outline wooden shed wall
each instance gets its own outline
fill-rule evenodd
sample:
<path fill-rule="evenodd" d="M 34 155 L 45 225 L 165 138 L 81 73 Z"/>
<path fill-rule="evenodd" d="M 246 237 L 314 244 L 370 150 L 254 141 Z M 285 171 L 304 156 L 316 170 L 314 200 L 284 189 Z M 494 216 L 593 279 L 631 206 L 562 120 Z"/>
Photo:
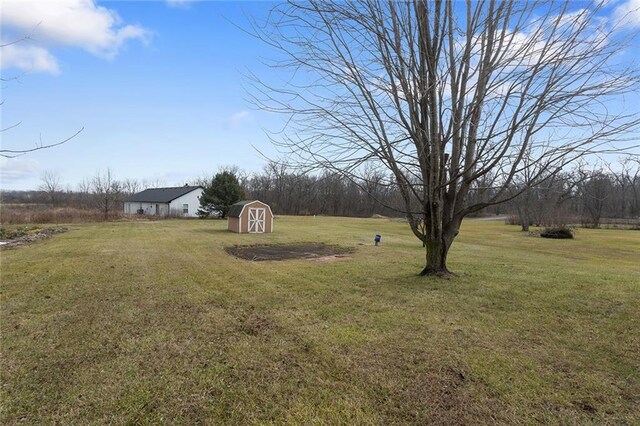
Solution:
<path fill-rule="evenodd" d="M 267 205 L 257 201 L 255 201 L 246 205 L 241 215 L 240 219 L 242 226 L 242 233 L 248 232 L 248 228 L 249 208 L 265 208 L 265 233 L 272 233 L 272 214 L 270 213 L 270 209 Z"/>
<path fill-rule="evenodd" d="M 228 230 L 231 231 L 238 233 L 239 231 L 239 222 L 240 224 L 239 218 L 235 217 L 228 217 Z"/>
<path fill-rule="evenodd" d="M 274 230 L 272 229 L 273 221 L 273 216 L 269 207 L 269 206 L 261 202 L 255 201 L 245 205 L 240 217 L 228 217 L 228 231 L 247 233 L 249 225 L 248 221 L 249 219 L 249 209 L 254 208 L 263 208 L 265 211 L 264 233 L 270 233 Z"/>

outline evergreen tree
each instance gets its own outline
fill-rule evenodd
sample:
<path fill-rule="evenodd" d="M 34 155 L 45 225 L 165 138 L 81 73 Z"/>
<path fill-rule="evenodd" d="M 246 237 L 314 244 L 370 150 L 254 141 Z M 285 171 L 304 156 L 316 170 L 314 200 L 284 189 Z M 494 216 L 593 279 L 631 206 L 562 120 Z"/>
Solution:
<path fill-rule="evenodd" d="M 219 213 L 222 218 L 226 217 L 232 204 L 236 203 L 244 198 L 244 191 L 237 178 L 233 172 L 223 171 L 215 175 L 209 184 L 205 186 L 203 194 L 200 198 L 200 207 L 197 213 L 200 217 L 207 217 L 214 213 Z"/>

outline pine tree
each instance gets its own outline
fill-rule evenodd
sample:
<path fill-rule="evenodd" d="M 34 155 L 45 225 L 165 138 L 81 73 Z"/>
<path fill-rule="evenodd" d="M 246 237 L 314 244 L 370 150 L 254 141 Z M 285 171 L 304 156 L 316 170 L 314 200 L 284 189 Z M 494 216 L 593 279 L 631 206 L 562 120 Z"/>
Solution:
<path fill-rule="evenodd" d="M 226 217 L 232 204 L 236 203 L 244 198 L 244 191 L 237 178 L 234 173 L 226 171 L 215 174 L 209 185 L 205 186 L 203 194 L 200 198 L 200 207 L 197 213 L 201 217 L 207 217 L 215 213 L 219 213 L 222 218 Z"/>

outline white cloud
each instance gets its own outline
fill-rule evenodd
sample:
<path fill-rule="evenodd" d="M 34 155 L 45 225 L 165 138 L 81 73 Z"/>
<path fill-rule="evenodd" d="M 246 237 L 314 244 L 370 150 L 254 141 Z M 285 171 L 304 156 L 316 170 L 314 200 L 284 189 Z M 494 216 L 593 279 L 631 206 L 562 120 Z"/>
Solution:
<path fill-rule="evenodd" d="M 625 26 L 634 27 L 640 27 L 640 0 L 628 0 L 618 6 L 614 11 L 614 18 L 619 21 L 620 25 Z"/>
<path fill-rule="evenodd" d="M 55 60 L 49 52 L 43 52 L 45 46 L 63 45 L 81 48 L 97 56 L 110 59 L 116 56 L 119 51 L 127 41 L 136 39 L 146 43 L 150 37 L 150 32 L 139 25 L 125 25 L 115 11 L 96 4 L 94 0 L 3 0 L 0 24 L 16 33 L 29 38 L 30 43 L 24 42 L 15 43 L 12 53 L 14 57 L 37 57 L 41 59 L 47 57 L 50 65 Z M 42 65 L 40 69 L 32 66 L 32 70 L 50 71 L 51 67 Z M 38 43 L 36 52 L 32 43 Z M 5 56 L 6 45 L 1 53 Z M 13 61 L 12 66 L 21 66 Z M 3 62 L 3 68 L 9 66 Z"/>
<path fill-rule="evenodd" d="M 10 158 L 0 157 L 0 177 L 3 182 L 13 182 L 33 178 L 38 176 L 40 165 L 38 161 L 30 159 Z"/>
<path fill-rule="evenodd" d="M 59 69 L 58 64 L 55 58 L 45 49 L 41 47 L 18 43 L 6 45 L 2 48 L 1 63 L 2 61 L 2 68 L 16 68 L 30 72 L 45 72 L 53 74 L 59 74 Z"/>
<path fill-rule="evenodd" d="M 166 0 L 167 5 L 171 7 L 182 8 L 188 8 L 190 4 L 198 0 Z"/>
<path fill-rule="evenodd" d="M 247 111 L 242 111 L 235 113 L 228 119 L 227 123 L 230 128 L 234 129 L 236 128 L 243 122 L 244 122 L 251 119 L 251 114 Z"/>

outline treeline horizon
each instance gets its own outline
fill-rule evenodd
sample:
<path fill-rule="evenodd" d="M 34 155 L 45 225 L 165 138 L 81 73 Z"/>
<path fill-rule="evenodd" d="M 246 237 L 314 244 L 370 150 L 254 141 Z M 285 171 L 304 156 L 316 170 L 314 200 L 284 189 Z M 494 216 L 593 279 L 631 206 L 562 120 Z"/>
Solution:
<path fill-rule="evenodd" d="M 544 226 L 572 223 L 598 227 L 604 218 L 619 219 L 637 219 L 640 215 L 640 161 L 631 157 L 620 161 L 617 168 L 602 165 L 589 168 L 583 165 L 570 171 L 553 174 L 542 184 L 522 190 L 527 184 L 525 179 L 512 183 L 513 194 L 520 193 L 507 203 L 487 206 L 476 215 L 510 215 L 512 223 L 522 225 L 524 231 L 529 225 Z M 376 216 L 405 217 L 404 202 L 391 177 L 372 167 L 366 168 L 362 179 L 354 180 L 326 171 L 315 174 L 299 172 L 286 163 L 269 162 L 260 173 L 246 173 L 236 166 L 221 168 L 234 174 L 245 191 L 245 199 L 258 199 L 271 205 L 274 214 L 289 215 L 315 215 L 365 217 Z M 59 175 L 49 172 L 43 173 L 40 186 L 33 190 L 1 190 L 0 196 L 5 212 L 10 205 L 38 206 L 43 209 L 56 208 L 72 208 L 84 210 L 95 210 L 103 213 L 105 219 L 122 213 L 124 199 L 145 189 L 166 186 L 157 181 L 130 179 L 118 179 L 108 170 L 84 179 L 73 188 L 63 188 Z M 496 176 L 489 176 L 479 182 L 470 194 L 473 202 L 491 198 Z M 210 175 L 191 179 L 186 184 L 204 186 L 215 176 L 215 172 Z"/>

